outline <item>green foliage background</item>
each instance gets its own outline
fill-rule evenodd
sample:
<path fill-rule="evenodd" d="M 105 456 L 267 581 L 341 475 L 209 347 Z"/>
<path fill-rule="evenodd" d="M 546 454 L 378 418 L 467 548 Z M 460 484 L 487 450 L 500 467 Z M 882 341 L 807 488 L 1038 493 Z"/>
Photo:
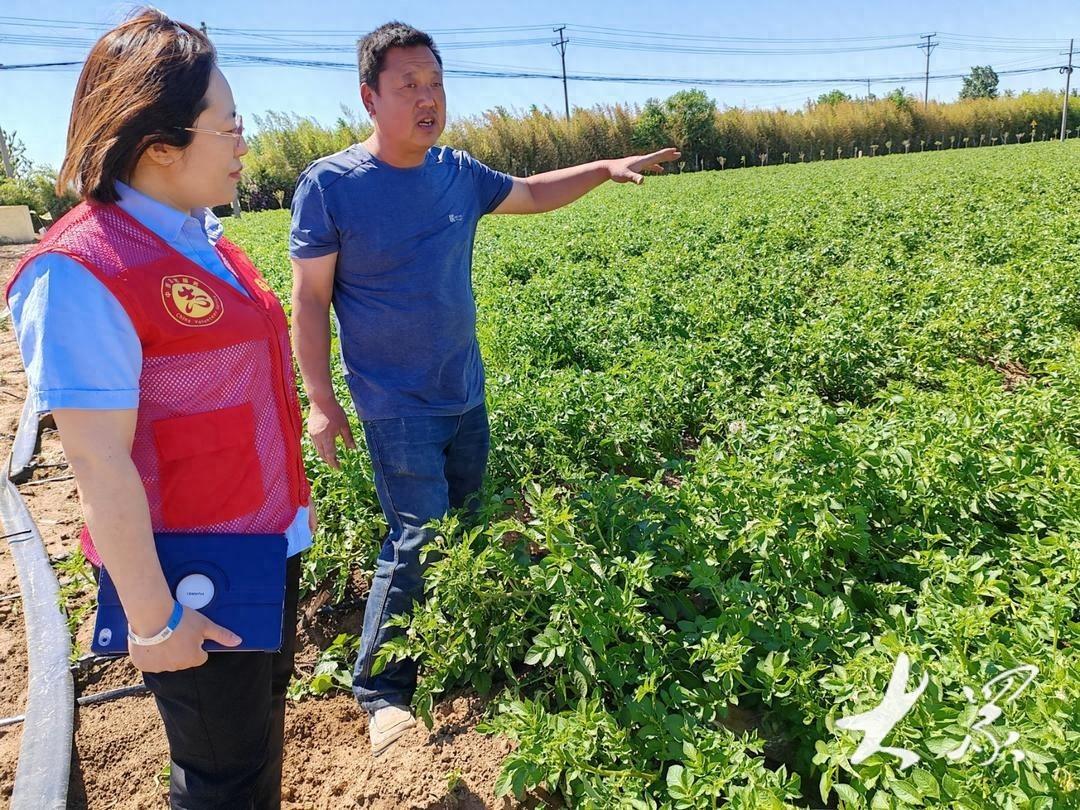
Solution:
<path fill-rule="evenodd" d="M 1080 143 L 947 152 L 651 179 L 641 188 L 607 186 L 567 209 L 537 218 L 486 218 L 477 237 L 475 276 L 493 434 L 490 484 L 480 514 L 447 518 L 435 546 L 426 602 L 386 654 L 419 656 L 424 677 L 415 704 L 423 715 L 448 690 L 464 684 L 493 695 L 488 730 L 515 739 L 497 789 L 520 794 L 542 785 L 578 807 L 764 808 L 785 806 L 1075 808 L 1080 790 L 1080 600 L 1080 215 Z M 307 564 L 307 583 L 371 567 L 383 529 L 364 452 L 348 455 L 340 472 L 316 463 L 308 454 L 323 526 Z M 885 741 L 918 752 L 922 761 L 907 771 L 881 752 L 857 767 L 849 760 L 862 735 L 837 730 L 835 720 L 877 705 L 901 651 L 912 658 L 911 690 L 925 672 L 931 685 Z M 1016 730 L 1025 759 L 984 751 L 952 763 L 943 756 L 972 731 L 987 680 L 1022 663 L 1038 666 L 1039 675 L 990 728 L 1000 738 Z M 228 222 L 228 228 L 288 300 L 287 214 L 282 210 Z"/>
<path fill-rule="evenodd" d="M 645 152 L 673 145 L 683 150 L 683 160 L 673 169 L 686 172 L 853 158 L 861 153 L 867 156 L 967 148 L 1051 139 L 1058 136 L 1063 96 L 1049 90 L 996 98 L 978 98 L 949 103 L 933 102 L 927 107 L 900 88 L 881 99 L 847 99 L 827 94 L 795 111 L 733 108 L 720 110 L 702 90 L 682 90 L 663 100 L 651 100 L 641 108 L 613 105 L 573 109 L 570 122 L 550 110 L 511 111 L 500 106 L 475 117 L 451 120 L 440 142 L 464 150 L 494 168 L 520 177 L 589 161 Z M 311 161 L 366 139 L 371 125 L 344 108 L 342 116 L 329 127 L 301 117 L 278 113 L 256 116 L 256 134 L 251 137 L 239 196 L 245 211 L 289 207 L 296 178 Z M 1070 100 L 1069 137 L 1080 135 L 1080 98 Z"/>

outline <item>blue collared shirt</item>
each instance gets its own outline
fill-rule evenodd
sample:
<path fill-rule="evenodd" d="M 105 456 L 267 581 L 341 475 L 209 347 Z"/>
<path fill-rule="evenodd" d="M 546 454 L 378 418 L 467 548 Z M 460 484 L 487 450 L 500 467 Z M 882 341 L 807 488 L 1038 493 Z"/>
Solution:
<path fill-rule="evenodd" d="M 61 408 L 90 409 L 137 409 L 142 361 L 141 341 L 126 311 L 102 283 L 78 262 L 62 254 L 45 253 L 32 260 L 20 274 L 9 295 L 10 312 L 27 375 L 31 405 L 39 413 Z M 248 294 L 236 276 L 225 266 L 214 246 L 224 231 L 221 223 L 209 209 L 194 210 L 188 215 L 151 198 L 122 183 L 117 183 L 120 207 L 184 256 L 244 294 Z M 308 524 L 308 508 L 302 507 L 286 532 L 289 556 L 310 547 L 312 539 Z"/>

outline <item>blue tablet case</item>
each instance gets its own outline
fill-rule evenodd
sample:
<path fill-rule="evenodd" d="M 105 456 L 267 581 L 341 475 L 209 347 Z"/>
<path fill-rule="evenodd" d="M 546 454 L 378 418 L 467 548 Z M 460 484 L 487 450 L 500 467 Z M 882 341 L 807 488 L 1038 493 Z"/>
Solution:
<path fill-rule="evenodd" d="M 232 649 L 210 641 L 203 643 L 206 651 L 277 651 L 281 648 L 287 544 L 284 534 L 196 534 L 162 533 L 154 535 L 158 556 L 171 592 L 185 606 L 196 609 L 211 620 L 242 637 L 241 645 Z M 98 655 L 122 655 L 128 653 L 127 620 L 113 583 L 104 566 L 100 572 L 97 616 L 91 650 Z"/>

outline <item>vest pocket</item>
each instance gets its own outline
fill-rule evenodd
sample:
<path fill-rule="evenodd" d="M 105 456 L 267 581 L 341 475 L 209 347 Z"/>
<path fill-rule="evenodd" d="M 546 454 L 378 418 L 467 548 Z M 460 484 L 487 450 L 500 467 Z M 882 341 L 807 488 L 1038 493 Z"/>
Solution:
<path fill-rule="evenodd" d="M 162 516 L 167 529 L 190 529 L 222 523 L 255 511 L 263 504 L 264 492 L 260 461 L 256 450 L 254 409 L 250 402 L 212 411 L 157 420 L 152 426 L 158 458 L 162 503 Z"/>

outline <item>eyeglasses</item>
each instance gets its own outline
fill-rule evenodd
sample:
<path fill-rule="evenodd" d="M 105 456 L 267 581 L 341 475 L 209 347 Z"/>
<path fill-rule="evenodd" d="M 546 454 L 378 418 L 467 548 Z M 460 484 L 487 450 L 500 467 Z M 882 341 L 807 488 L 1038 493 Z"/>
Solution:
<path fill-rule="evenodd" d="M 234 130 L 230 131 L 221 131 L 209 129 L 192 127 L 185 127 L 180 129 L 192 132 L 200 132 L 204 133 L 230 137 L 234 139 L 238 145 L 243 136 L 243 121 L 242 116 L 238 114 L 235 118 L 236 125 Z"/>

